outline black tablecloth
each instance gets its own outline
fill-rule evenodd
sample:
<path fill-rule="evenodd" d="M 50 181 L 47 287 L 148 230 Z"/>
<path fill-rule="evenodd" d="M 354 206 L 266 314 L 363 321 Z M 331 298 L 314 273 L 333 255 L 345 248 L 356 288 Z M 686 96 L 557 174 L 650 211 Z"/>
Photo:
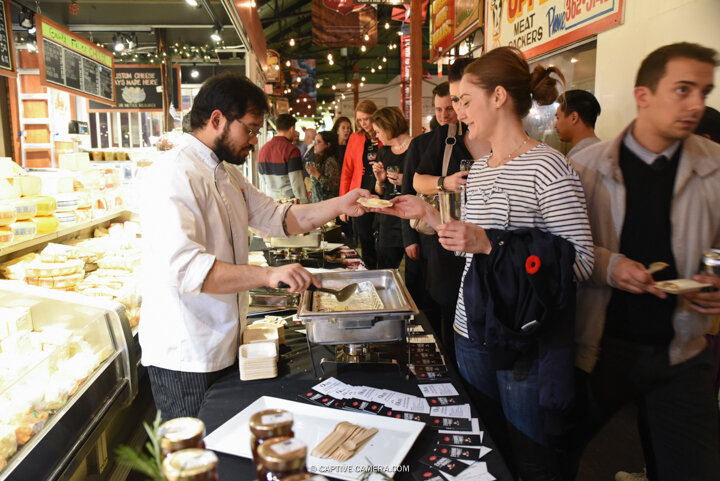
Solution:
<path fill-rule="evenodd" d="M 286 343 L 281 346 L 277 378 L 253 381 L 240 381 L 239 372 L 235 371 L 218 380 L 208 391 L 198 416 L 205 423 L 207 432 L 210 433 L 262 396 L 271 396 L 299 402 L 305 402 L 297 396 L 319 382 L 314 375 L 305 336 L 297 332 L 298 328 L 286 328 Z M 421 396 L 417 381 L 411 374 L 408 380 L 404 373 L 394 370 L 353 369 L 330 373 L 343 382 L 353 385 L 364 385 Z M 218 475 L 221 481 L 242 481 L 255 479 L 252 460 L 219 453 Z M 397 473 L 394 479 L 401 480 L 412 479 L 411 472 L 424 466 L 418 462 L 419 458 L 430 452 L 433 446 L 432 437 L 437 431 L 426 426 L 402 464 L 410 466 L 410 473 Z M 494 450 L 481 460 L 487 463 L 488 470 L 497 480 L 512 480 L 511 475 L 486 431 L 482 443 Z M 333 357 L 333 346 L 312 346 L 316 366 L 322 357 Z M 470 402 L 455 370 L 449 365 L 452 376 L 452 383 L 464 399 Z M 417 317 L 428 333 L 431 328 L 422 314 Z M 473 407 L 473 416 L 477 417 L 477 413 Z M 321 373 L 319 365 L 316 372 Z M 480 428 L 484 429 L 481 419 Z"/>

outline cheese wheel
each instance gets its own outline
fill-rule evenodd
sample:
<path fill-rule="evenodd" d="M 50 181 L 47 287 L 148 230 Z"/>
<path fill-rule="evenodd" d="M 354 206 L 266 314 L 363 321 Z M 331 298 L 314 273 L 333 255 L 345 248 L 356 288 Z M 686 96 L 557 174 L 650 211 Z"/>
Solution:
<path fill-rule="evenodd" d="M 26 220 L 24 221 L 19 221 L 9 225 L 13 229 L 14 237 L 14 242 L 20 242 L 31 239 L 36 236 L 37 230 L 36 225 L 31 221 Z"/>
<path fill-rule="evenodd" d="M 57 208 L 57 202 L 55 198 L 51 196 L 46 196 L 36 195 L 27 197 L 27 200 L 34 202 L 37 208 L 36 216 L 50 216 L 54 214 Z"/>
<path fill-rule="evenodd" d="M 57 211 L 55 215 L 61 225 L 73 224 L 77 221 L 76 217 L 75 212 L 63 212 Z"/>
<path fill-rule="evenodd" d="M 20 176 L 16 178 L 19 182 L 22 196 L 26 196 L 39 195 L 42 190 L 42 180 L 39 176 L 31 175 L 27 175 L 25 176 Z"/>
<path fill-rule="evenodd" d="M 0 200 L 14 200 L 20 198 L 21 194 L 21 191 L 19 183 L 14 182 L 14 178 L 0 178 Z"/>
<path fill-rule="evenodd" d="M 25 269 L 25 275 L 28 277 L 48 277 L 63 276 L 83 272 L 84 261 L 77 259 L 71 259 L 64 262 L 33 262 L 27 265 Z"/>
<path fill-rule="evenodd" d="M 16 221 L 17 217 L 16 209 L 14 204 L 6 203 L 0 203 L 0 226 L 5 226 L 10 224 Z"/>
<path fill-rule="evenodd" d="M 36 226 L 38 234 L 45 234 L 54 232 L 58 229 L 59 223 L 58 218 L 52 215 L 50 216 L 38 216 L 32 219 Z"/>
<path fill-rule="evenodd" d="M 27 220 L 37 215 L 37 206 L 33 201 L 26 198 L 22 198 L 19 200 L 14 201 L 14 206 L 16 210 L 16 217 L 17 221 Z"/>
<path fill-rule="evenodd" d="M 14 237 L 14 232 L 12 228 L 8 227 L 0 227 L 0 246 L 5 246 L 9 244 L 13 241 Z"/>

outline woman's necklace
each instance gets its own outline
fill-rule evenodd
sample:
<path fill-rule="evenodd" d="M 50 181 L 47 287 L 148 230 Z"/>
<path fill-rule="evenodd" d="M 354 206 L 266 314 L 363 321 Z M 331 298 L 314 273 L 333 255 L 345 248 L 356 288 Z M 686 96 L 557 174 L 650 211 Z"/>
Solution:
<path fill-rule="evenodd" d="M 504 158 L 498 162 L 498 164 L 494 167 L 499 167 L 499 166 L 504 164 L 511 160 L 518 151 L 530 140 L 530 136 L 526 136 L 522 143 L 517 146 L 513 151 Z M 495 155 L 494 152 L 491 156 L 492 159 Z M 488 165 L 489 163 L 489 159 L 488 159 Z"/>
<path fill-rule="evenodd" d="M 393 151 L 402 151 L 406 148 L 409 143 L 411 139 L 409 136 L 402 144 L 395 146 L 392 147 Z"/>

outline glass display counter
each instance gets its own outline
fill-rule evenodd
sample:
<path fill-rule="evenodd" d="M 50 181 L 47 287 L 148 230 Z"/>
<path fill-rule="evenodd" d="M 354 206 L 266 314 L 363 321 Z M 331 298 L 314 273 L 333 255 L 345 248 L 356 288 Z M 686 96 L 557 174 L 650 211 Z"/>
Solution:
<path fill-rule="evenodd" d="M 122 305 L 111 300 L 95 299 L 75 293 L 45 289 L 14 281 L 0 281 L 0 430 L 0 480 L 24 480 L 57 479 L 78 457 L 83 456 L 101 433 L 103 425 L 132 400 L 137 392 L 137 365 L 139 353 L 133 349 L 132 333 Z"/>

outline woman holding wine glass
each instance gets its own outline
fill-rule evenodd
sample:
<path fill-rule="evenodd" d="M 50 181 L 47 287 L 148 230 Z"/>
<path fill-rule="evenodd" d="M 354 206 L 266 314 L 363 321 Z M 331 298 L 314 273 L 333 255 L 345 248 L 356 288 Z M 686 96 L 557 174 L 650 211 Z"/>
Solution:
<path fill-rule="evenodd" d="M 375 112 L 371 119 L 372 127 L 383 147 L 379 148 L 377 161 L 373 163 L 373 172 L 377 181 L 373 192 L 382 198 L 389 199 L 400 194 L 399 188 L 402 184 L 402 173 L 405 157 L 411 138 L 408 132 L 409 128 L 407 121 L 398 107 L 385 107 Z M 402 239 L 401 221 L 397 217 L 378 214 L 376 220 L 378 235 L 377 240 L 378 268 L 398 268 L 405 252 Z"/>

